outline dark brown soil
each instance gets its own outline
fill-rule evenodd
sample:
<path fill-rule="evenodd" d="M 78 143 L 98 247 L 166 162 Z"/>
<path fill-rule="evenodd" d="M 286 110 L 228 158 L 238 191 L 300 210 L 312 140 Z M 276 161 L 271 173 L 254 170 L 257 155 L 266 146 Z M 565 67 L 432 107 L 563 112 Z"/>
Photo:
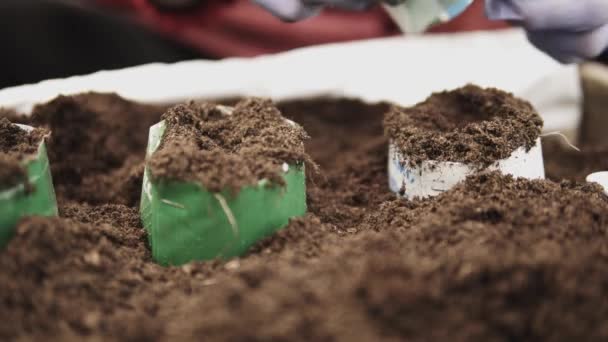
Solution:
<path fill-rule="evenodd" d="M 569 146 L 559 137 L 548 137 L 543 139 L 543 148 L 545 163 L 547 177 L 554 180 L 564 179 L 565 178 L 580 181 L 584 181 L 588 175 L 595 172 L 608 170 L 608 146 L 594 145 L 583 145 L 577 146 L 581 151 L 577 151 Z"/>
<path fill-rule="evenodd" d="M 235 192 L 243 187 L 256 184 L 263 179 L 269 180 L 271 184 L 283 184 L 283 163 L 300 164 L 311 159 L 304 152 L 304 142 L 308 137 L 302 127 L 288 122 L 270 100 L 256 99 L 249 99 L 238 102 L 234 107 L 218 107 L 212 104 L 191 103 L 174 107 L 162 116 L 167 126 L 158 149 L 148 160 L 148 164 L 152 178 L 167 180 L 190 181 L 198 183 L 210 191 L 217 192 L 228 189 Z"/>
<path fill-rule="evenodd" d="M 493 88 L 484 89 L 471 84 L 459 89 L 433 94 L 425 101 L 408 108 L 393 106 L 385 119 L 385 132 L 409 163 L 416 165 L 426 160 L 461 162 L 483 167 L 510 156 L 517 148 L 524 147 L 528 150 L 534 146 L 542 127 L 542 119 L 528 102 L 516 98 L 511 94 Z"/>
<path fill-rule="evenodd" d="M 47 134 L 44 129 L 37 129 L 28 133 L 9 121 L 7 117 L 0 117 L 0 191 L 9 188 L 24 181 L 26 177 L 26 173 L 22 165 L 25 160 L 36 153 L 40 144 Z"/>
<path fill-rule="evenodd" d="M 4 155 L 10 155 L 22 160 L 32 154 L 36 153 L 41 142 L 44 137 L 44 130 L 38 129 L 28 133 L 16 125 L 12 123 L 6 118 L 0 118 L 0 153 Z"/>
<path fill-rule="evenodd" d="M 143 157 L 140 151 L 145 151 L 148 135 L 148 127 L 156 123 L 166 107 L 141 105 L 126 101 L 115 95 L 85 94 L 73 97 L 59 97 L 45 105 L 36 107 L 32 113 L 31 124 L 37 127 L 46 127 L 53 133 L 48 142 L 49 156 L 55 187 L 58 197 L 92 204 L 117 203 L 132 205 L 138 200 L 143 172 Z"/>
<path fill-rule="evenodd" d="M 390 194 L 386 178 L 387 140 L 383 137 L 382 116 L 388 105 L 367 105 L 351 100 L 318 99 L 281 104 L 282 113 L 300 123 L 312 137 L 305 147 L 320 166 L 324 177 L 308 184 L 309 214 L 257 245 L 247 256 L 227 262 L 198 262 L 179 267 L 164 268 L 152 263 L 135 202 L 140 193 L 135 185 L 122 188 L 128 173 L 140 178 L 146 138 L 148 124 L 160 118 L 157 108 L 130 104 L 134 118 L 120 121 L 133 129 L 103 126 L 81 136 L 85 146 L 101 135 L 111 141 L 139 141 L 124 145 L 125 153 L 117 162 L 108 157 L 103 164 L 66 144 L 48 144 L 53 156 L 72 158 L 73 163 L 54 170 L 61 186 L 71 185 L 72 190 L 59 192 L 61 218 L 29 218 L 19 223 L 16 236 L 0 255 L 0 340 L 183 340 L 370 341 L 385 340 L 438 341 L 601 340 L 608 339 L 608 199 L 596 186 L 583 183 L 515 180 L 496 174 L 478 175 L 436 198 L 409 202 Z M 89 94 L 77 100 L 64 97 L 81 126 L 117 116 L 116 111 L 128 104 L 112 96 Z M 62 107 L 55 104 L 39 108 L 37 120 L 68 126 L 71 117 L 61 117 Z M 122 104 L 90 111 L 82 100 Z M 70 182 L 76 170 L 91 170 L 88 182 Z"/>
<path fill-rule="evenodd" d="M 0 191 L 8 189 L 18 184 L 23 183 L 27 179 L 26 174 L 25 168 L 21 166 L 20 160 L 15 157 L 0 153 Z"/>
<path fill-rule="evenodd" d="M 10 122 L 14 123 L 18 123 L 20 124 L 28 122 L 28 118 L 22 115 L 21 115 L 14 110 L 1 107 L 0 108 L 0 117 L 8 119 Z"/>

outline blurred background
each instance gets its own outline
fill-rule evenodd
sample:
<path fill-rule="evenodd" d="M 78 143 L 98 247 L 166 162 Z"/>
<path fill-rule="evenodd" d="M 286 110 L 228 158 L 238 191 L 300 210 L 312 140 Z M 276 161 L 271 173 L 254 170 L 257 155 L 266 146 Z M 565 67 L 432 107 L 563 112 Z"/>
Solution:
<path fill-rule="evenodd" d="M 329 10 L 317 17 L 297 23 L 283 23 L 247 0 L 0 0 L 0 20 L 4 28 L 0 32 L 0 43 L 3 47 L 0 57 L 1 78 L 0 88 L 36 82 L 46 79 L 85 74 L 101 70 L 115 69 L 153 62 L 172 62 L 195 59 L 219 59 L 229 57 L 247 57 L 284 51 L 300 47 L 334 42 L 360 40 L 399 34 L 398 30 L 380 8 L 358 13 Z M 505 23 L 487 21 L 483 12 L 483 0 L 477 0 L 465 13 L 455 20 L 432 29 L 430 33 L 498 29 L 508 27 Z"/>

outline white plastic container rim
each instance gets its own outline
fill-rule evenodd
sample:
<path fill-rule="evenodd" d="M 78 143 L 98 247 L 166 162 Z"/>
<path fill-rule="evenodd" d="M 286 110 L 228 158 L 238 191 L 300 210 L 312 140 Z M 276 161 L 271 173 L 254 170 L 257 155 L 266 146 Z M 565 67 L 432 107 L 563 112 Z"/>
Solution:
<path fill-rule="evenodd" d="M 467 177 L 481 171 L 496 171 L 516 177 L 531 179 L 545 179 L 545 174 L 540 137 L 535 144 L 528 152 L 524 147 L 517 148 L 508 158 L 498 161 L 482 170 L 475 166 L 457 162 L 424 161 L 419 165 L 412 167 L 408 165 L 407 159 L 393 144 L 389 144 L 389 159 L 388 164 L 389 186 L 392 191 L 408 199 L 429 197 L 436 196 L 452 188 Z"/>
<path fill-rule="evenodd" d="M 605 194 L 608 195 L 608 171 L 604 171 L 602 172 L 597 172 L 589 175 L 586 179 L 587 182 L 594 182 L 600 184 L 604 189 Z"/>

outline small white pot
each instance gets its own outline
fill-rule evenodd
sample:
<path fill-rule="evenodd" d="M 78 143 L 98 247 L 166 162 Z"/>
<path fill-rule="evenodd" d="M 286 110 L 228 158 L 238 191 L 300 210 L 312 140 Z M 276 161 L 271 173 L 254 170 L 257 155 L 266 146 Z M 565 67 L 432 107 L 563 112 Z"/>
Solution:
<path fill-rule="evenodd" d="M 458 162 L 425 161 L 414 167 L 410 167 L 407 162 L 407 157 L 402 155 L 394 145 L 390 143 L 389 150 L 388 172 L 390 189 L 408 199 L 428 197 L 435 196 L 449 190 L 468 176 L 480 171 L 477 167 Z M 530 179 L 545 179 L 545 174 L 540 137 L 528 152 L 522 147 L 514 151 L 509 158 L 498 161 L 482 170 L 484 171 L 500 171 L 504 174 Z"/>
<path fill-rule="evenodd" d="M 608 195 L 608 171 L 603 171 L 605 172 L 599 172 L 591 174 L 587 176 L 586 181 L 589 182 L 594 182 L 599 184 L 604 188 L 604 192 Z"/>

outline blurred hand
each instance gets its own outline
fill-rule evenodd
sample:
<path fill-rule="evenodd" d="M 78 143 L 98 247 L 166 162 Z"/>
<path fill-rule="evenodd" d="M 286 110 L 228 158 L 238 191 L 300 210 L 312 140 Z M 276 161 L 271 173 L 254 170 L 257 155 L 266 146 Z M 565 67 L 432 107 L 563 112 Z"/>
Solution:
<path fill-rule="evenodd" d="M 562 63 L 574 63 L 596 58 L 608 49 L 608 0 L 486 0 L 486 12 L 489 18 L 495 20 L 507 20 L 522 26 L 527 30 L 529 39 L 535 46 L 544 51 Z"/>
<path fill-rule="evenodd" d="M 379 0 L 252 0 L 276 16 L 286 21 L 295 21 L 307 18 L 315 15 L 325 7 L 328 6 L 342 9 L 357 10 L 363 10 L 379 2 Z"/>
<path fill-rule="evenodd" d="M 301 47 L 320 44 L 376 38 L 396 34 L 397 30 L 390 19 L 381 8 L 374 8 L 364 12 L 358 12 L 330 9 L 313 19 L 300 22 L 296 24 L 288 24 L 276 19 L 272 14 L 256 5 L 253 0 L 198 0 L 201 4 L 197 10 L 181 10 L 181 4 L 189 4 L 184 0 L 162 0 L 163 4 L 175 5 L 166 10 L 159 6 L 161 0 L 120 0 L 133 4 L 135 13 L 140 21 L 162 32 L 166 35 L 201 50 L 205 56 L 218 58 L 239 56 L 244 57 L 275 53 Z M 280 4 L 290 0 L 279 0 Z"/>

